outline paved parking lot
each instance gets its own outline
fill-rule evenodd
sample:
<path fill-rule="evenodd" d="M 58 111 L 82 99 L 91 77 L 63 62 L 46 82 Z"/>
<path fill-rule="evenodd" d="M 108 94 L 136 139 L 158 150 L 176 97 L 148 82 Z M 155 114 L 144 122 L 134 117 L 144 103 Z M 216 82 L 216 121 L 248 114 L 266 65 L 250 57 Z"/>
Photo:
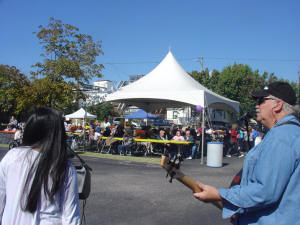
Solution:
<path fill-rule="evenodd" d="M 128 225 L 165 225 L 169 224 L 176 225 L 189 225 L 200 224 L 207 225 L 230 224 L 228 220 L 221 219 L 221 212 L 212 205 L 203 203 L 194 198 L 191 191 L 176 180 L 170 183 L 165 178 L 166 172 L 158 165 L 106 159 L 88 158 L 89 166 L 93 167 L 92 192 L 86 207 L 87 224 Z M 211 185 L 219 187 L 227 187 L 230 183 L 234 174 L 242 167 L 242 159 L 234 158 L 224 159 L 224 166 L 221 168 L 211 168 L 204 165 L 200 165 L 200 160 L 187 160 L 183 162 L 182 169 L 185 173 L 195 179 Z"/>
<path fill-rule="evenodd" d="M 103 159 L 94 157 L 86 157 L 84 158 L 93 169 L 92 176 L 92 191 L 85 208 L 86 220 L 86 224 L 91 225 L 193 225 L 223 225 L 230 224 L 230 221 L 221 219 L 221 212 L 210 204 L 203 203 L 194 198 L 191 191 L 179 182 L 175 180 L 171 184 L 165 179 L 166 173 L 159 165 L 153 164 L 132 162 L 124 160 Z M 200 165 L 200 160 L 184 160 L 182 167 L 182 171 L 193 178 L 207 184 L 213 185 L 219 187 L 227 187 L 230 183 L 234 175 L 242 166 L 243 158 L 226 158 L 223 160 L 224 166 L 221 168 L 211 168 L 204 165 Z M 1 147 L 0 154 L 1 159 L 6 150 Z"/>

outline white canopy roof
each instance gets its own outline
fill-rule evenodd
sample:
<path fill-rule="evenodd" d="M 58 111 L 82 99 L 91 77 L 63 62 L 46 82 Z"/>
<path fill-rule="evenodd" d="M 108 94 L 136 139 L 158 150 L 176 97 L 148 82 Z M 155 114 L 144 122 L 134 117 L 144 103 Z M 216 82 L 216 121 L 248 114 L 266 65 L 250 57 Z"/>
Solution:
<path fill-rule="evenodd" d="M 127 105 L 134 105 L 148 112 L 152 112 L 158 109 L 163 108 L 173 107 L 194 106 L 199 105 L 203 107 L 210 107 L 239 112 L 239 102 L 223 97 L 211 91 L 192 78 L 181 66 L 176 60 L 170 51 L 169 51 L 165 58 L 161 62 L 161 63 L 149 73 L 140 79 L 124 87 L 106 97 L 106 101 L 121 102 L 125 103 Z"/>
<path fill-rule="evenodd" d="M 87 112 L 82 108 L 79 109 L 79 110 L 71 114 L 69 114 L 65 116 L 67 120 L 72 119 L 92 119 L 96 118 L 96 116 L 91 114 Z"/>

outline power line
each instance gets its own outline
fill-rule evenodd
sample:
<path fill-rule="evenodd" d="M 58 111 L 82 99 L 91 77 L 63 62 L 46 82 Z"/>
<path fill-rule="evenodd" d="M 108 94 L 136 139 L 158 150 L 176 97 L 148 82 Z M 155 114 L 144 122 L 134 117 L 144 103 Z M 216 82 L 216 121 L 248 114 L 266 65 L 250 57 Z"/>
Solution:
<path fill-rule="evenodd" d="M 152 61 L 142 61 L 140 62 L 111 62 L 101 63 L 105 65 L 105 64 L 109 65 L 124 64 L 150 64 L 159 63 L 158 61 L 154 62 L 155 61 L 150 62 Z"/>
<path fill-rule="evenodd" d="M 274 62 L 300 62 L 300 59 L 276 59 L 260 58 L 235 58 L 219 57 L 204 57 L 207 59 L 224 60 L 236 60 L 241 61 L 239 60 L 244 61 L 263 61 L 267 62 L 265 61 Z"/>
<path fill-rule="evenodd" d="M 286 63 L 295 62 L 300 62 L 300 59 L 279 59 L 261 58 L 240 58 L 222 57 L 206 57 L 204 56 L 205 59 L 212 60 L 224 60 L 229 61 L 227 60 L 238 61 L 250 61 L 273 62 L 288 62 Z M 161 62 L 159 61 L 136 61 L 134 62 L 105 62 L 101 64 L 105 64 L 110 65 L 125 64 L 156 64 Z M 177 60 L 179 61 L 194 61 L 199 60 L 202 58 L 200 57 L 195 57 L 191 58 L 183 58 Z"/>
<path fill-rule="evenodd" d="M 237 61 L 235 62 L 242 61 L 248 61 L 267 62 L 288 63 L 299 63 L 300 59 L 284 59 L 256 58 L 243 58 L 223 57 L 205 57 L 199 57 L 182 58 L 176 59 L 180 62 L 185 61 L 189 61 L 202 62 L 201 67 L 203 71 L 203 59 L 210 61 L 212 60 L 227 61 Z M 116 66 L 121 65 L 127 65 L 148 64 L 158 64 L 162 61 L 135 61 L 131 62 L 105 62 L 101 64 L 107 65 L 104 69 L 113 70 L 113 68 L 119 72 L 115 73 L 115 74 L 121 81 L 124 75 L 126 77 L 130 75 L 119 68 Z"/>

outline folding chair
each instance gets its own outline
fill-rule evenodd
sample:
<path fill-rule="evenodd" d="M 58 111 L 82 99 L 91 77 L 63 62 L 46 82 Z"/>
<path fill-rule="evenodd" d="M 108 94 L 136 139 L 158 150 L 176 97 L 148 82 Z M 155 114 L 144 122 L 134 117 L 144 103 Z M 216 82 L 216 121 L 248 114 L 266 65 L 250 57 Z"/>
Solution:
<path fill-rule="evenodd" d="M 118 141 L 119 140 L 117 140 L 112 137 L 108 137 L 105 141 L 105 144 L 102 145 L 101 153 L 111 153 L 112 144 Z"/>
<path fill-rule="evenodd" d="M 97 143 L 97 152 L 100 153 L 102 149 L 105 144 L 105 139 L 100 139 Z"/>

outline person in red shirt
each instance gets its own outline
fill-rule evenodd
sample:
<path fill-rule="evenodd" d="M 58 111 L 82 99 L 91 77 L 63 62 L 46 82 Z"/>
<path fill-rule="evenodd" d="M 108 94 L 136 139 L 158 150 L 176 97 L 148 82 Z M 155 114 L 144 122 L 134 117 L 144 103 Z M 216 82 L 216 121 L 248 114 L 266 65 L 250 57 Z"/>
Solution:
<path fill-rule="evenodd" d="M 238 136 L 237 130 L 237 126 L 238 125 L 234 124 L 233 123 L 232 128 L 230 131 L 230 146 L 226 155 L 226 157 L 230 157 L 235 153 L 237 152 L 237 134 Z"/>

